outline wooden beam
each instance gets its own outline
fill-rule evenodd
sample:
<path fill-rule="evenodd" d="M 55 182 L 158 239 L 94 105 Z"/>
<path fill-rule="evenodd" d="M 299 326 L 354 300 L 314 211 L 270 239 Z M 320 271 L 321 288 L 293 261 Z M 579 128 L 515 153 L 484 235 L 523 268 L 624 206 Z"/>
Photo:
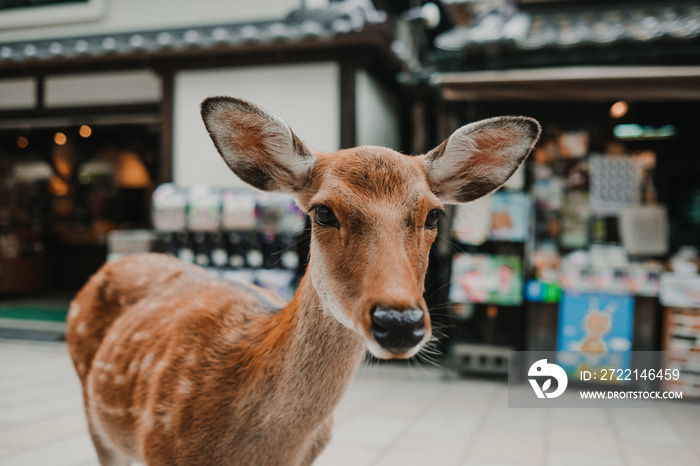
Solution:
<path fill-rule="evenodd" d="M 22 128 L 26 127 L 47 128 L 75 125 L 86 123 L 98 125 L 153 123 L 160 120 L 160 109 L 158 104 L 128 104 L 124 105 L 102 106 L 59 107 L 53 108 L 38 108 L 14 110 L 0 110 L 0 128 L 5 129 Z"/>
<path fill-rule="evenodd" d="M 624 99 L 631 100 L 700 100 L 700 67 L 578 67 L 524 70 L 488 71 L 438 74 L 432 81 L 440 88 L 444 98 L 448 100 L 504 100 L 509 99 L 548 100 L 601 101 Z"/>

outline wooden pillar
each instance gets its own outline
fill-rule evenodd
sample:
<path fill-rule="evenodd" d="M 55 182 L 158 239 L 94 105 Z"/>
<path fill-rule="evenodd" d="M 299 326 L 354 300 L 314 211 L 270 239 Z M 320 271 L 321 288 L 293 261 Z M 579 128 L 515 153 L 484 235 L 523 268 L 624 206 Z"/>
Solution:
<path fill-rule="evenodd" d="M 162 81 L 162 92 L 160 112 L 161 122 L 160 147 L 160 154 L 157 184 L 171 182 L 173 178 L 173 103 L 174 94 L 173 90 L 174 74 L 171 70 L 159 71 Z"/>
<path fill-rule="evenodd" d="M 347 61 L 340 61 L 340 145 L 343 149 L 357 146 L 356 123 L 356 75 L 357 69 L 354 63 Z"/>

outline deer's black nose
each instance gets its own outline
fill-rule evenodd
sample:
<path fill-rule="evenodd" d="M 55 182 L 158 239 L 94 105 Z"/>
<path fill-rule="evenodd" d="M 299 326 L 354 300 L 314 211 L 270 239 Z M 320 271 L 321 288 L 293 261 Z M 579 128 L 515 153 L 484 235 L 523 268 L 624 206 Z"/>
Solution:
<path fill-rule="evenodd" d="M 426 333 L 423 311 L 420 309 L 411 309 L 402 311 L 391 309 L 384 309 L 378 306 L 371 311 L 371 318 L 372 322 L 371 333 L 375 340 L 381 347 L 394 353 L 402 353 L 416 346 L 424 337 Z"/>

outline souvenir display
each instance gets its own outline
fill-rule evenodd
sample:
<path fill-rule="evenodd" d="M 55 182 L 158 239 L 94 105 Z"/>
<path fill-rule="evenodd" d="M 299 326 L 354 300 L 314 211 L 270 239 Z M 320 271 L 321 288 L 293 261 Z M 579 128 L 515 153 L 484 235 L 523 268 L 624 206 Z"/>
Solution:
<path fill-rule="evenodd" d="M 558 281 L 559 279 L 561 264 L 561 257 L 556 245 L 550 242 L 543 242 L 535 249 L 532 255 L 532 261 L 534 269 L 534 276 L 538 279 L 547 282 L 551 282 Z"/>
<path fill-rule="evenodd" d="M 188 189 L 187 222 L 187 230 L 195 232 L 213 232 L 219 230 L 221 225 L 221 197 L 219 191 L 203 186 L 199 186 Z"/>
<path fill-rule="evenodd" d="M 255 207 L 256 229 L 264 232 L 276 232 L 290 234 L 299 234 L 304 228 L 306 216 L 298 207 L 295 202 L 291 201 L 288 197 L 275 194 L 256 192 L 256 198 Z"/>
<path fill-rule="evenodd" d="M 224 190 L 222 193 L 222 215 L 221 226 L 224 231 L 239 231 L 254 230 L 256 227 L 256 217 L 255 213 L 257 193 L 247 189 L 245 190 Z"/>
<path fill-rule="evenodd" d="M 640 173 L 636 166 L 634 158 L 625 156 L 605 156 L 597 155 L 590 158 L 592 176 L 591 187 L 591 206 L 594 212 L 601 214 L 618 214 L 620 210 L 628 206 L 638 204 L 641 199 L 641 178 Z"/>
<path fill-rule="evenodd" d="M 169 183 L 158 186 L 155 190 L 152 196 L 152 223 L 154 228 L 159 231 L 182 231 L 186 229 L 187 199 L 187 194 L 185 190 L 179 188 Z"/>
<path fill-rule="evenodd" d="M 700 328 L 700 308 L 665 307 L 664 312 L 664 325 L 665 331 L 663 345 L 663 350 L 668 352 L 668 366 L 671 370 L 678 369 L 681 377 L 677 380 L 663 381 L 662 386 L 664 390 L 682 391 L 684 398 L 700 398 L 700 336 L 698 332 Z"/>
<path fill-rule="evenodd" d="M 696 274 L 689 274 L 665 273 L 661 275 L 660 298 L 661 305 L 688 308 L 700 308 L 700 275 Z"/>
<path fill-rule="evenodd" d="M 575 158 L 582 158 L 588 154 L 589 136 L 588 132 L 584 131 L 573 131 L 560 134 L 557 143 L 559 153 L 562 157 Z"/>
<path fill-rule="evenodd" d="M 588 235 L 589 231 L 588 224 L 590 216 L 590 209 L 588 193 L 581 191 L 571 191 L 566 194 L 564 206 L 562 212 L 562 219 L 560 243 L 563 248 L 569 249 L 586 247 L 588 244 Z"/>
<path fill-rule="evenodd" d="M 499 192 L 493 194 L 492 214 L 491 225 L 490 238 L 494 240 L 505 241 L 524 241 L 527 236 L 529 219 L 530 198 L 527 194 L 520 192 Z"/>
<path fill-rule="evenodd" d="M 543 211 L 561 209 L 563 204 L 564 188 L 564 184 L 562 178 L 552 176 L 552 177 L 536 179 L 533 183 L 532 190 L 532 194 L 534 198 L 537 209 Z"/>
<path fill-rule="evenodd" d="M 219 190 L 205 187 L 179 188 L 171 184 L 165 184 L 158 187 L 153 194 L 152 222 L 166 253 L 209 269 L 227 279 L 242 281 L 255 284 L 274 291 L 284 297 L 291 297 L 296 285 L 298 269 L 301 261 L 296 250 L 296 239 L 304 229 L 306 217 L 291 199 L 281 196 L 272 196 L 249 189 L 231 190 Z"/>
<path fill-rule="evenodd" d="M 621 209 L 619 217 L 619 228 L 623 244 L 629 254 L 642 256 L 663 256 L 668 252 L 669 240 L 669 230 L 668 215 L 665 206 L 655 205 L 647 205 L 645 206 L 632 206 Z"/>
<path fill-rule="evenodd" d="M 527 282 L 525 286 L 525 296 L 528 301 L 533 302 L 540 302 L 555 303 L 559 301 L 562 291 L 561 286 L 556 282 L 545 282 L 540 280 L 532 279 Z"/>
<path fill-rule="evenodd" d="M 449 297 L 452 302 L 459 303 L 483 303 L 515 306 L 522 303 L 522 260 L 516 256 L 502 256 L 483 254 L 472 254 L 460 253 L 453 256 L 452 269 L 452 276 Z"/>
<path fill-rule="evenodd" d="M 456 205 L 454 211 L 451 232 L 452 237 L 462 243 L 474 245 L 481 245 L 487 240 L 491 230 L 491 226 L 493 207 L 493 196 L 489 195 L 476 200 L 467 204 Z"/>

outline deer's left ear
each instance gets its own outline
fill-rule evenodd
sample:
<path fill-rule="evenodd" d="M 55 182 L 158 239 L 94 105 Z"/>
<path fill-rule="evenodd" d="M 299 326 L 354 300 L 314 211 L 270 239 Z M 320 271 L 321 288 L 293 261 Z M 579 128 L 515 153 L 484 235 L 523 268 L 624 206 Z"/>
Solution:
<path fill-rule="evenodd" d="M 445 203 L 461 203 L 473 201 L 497 189 L 505 183 L 531 152 L 539 137 L 541 130 L 539 123 L 532 118 L 507 116 L 484 120 L 461 127 L 439 146 L 422 157 L 432 191 Z"/>

